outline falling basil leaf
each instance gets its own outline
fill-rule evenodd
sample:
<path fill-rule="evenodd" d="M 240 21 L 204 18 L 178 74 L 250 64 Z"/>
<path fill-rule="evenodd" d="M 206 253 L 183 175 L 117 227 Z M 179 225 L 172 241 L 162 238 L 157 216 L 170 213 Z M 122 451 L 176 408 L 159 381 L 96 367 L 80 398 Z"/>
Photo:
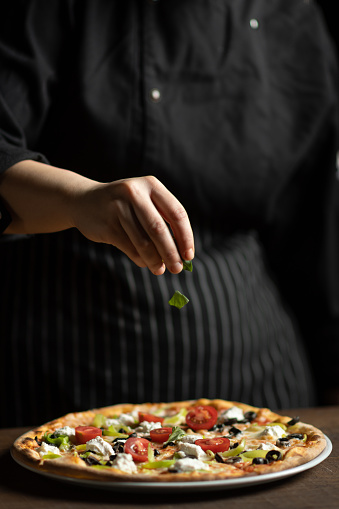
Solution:
<path fill-rule="evenodd" d="M 178 291 L 175 291 L 174 295 L 172 297 L 169 301 L 169 303 L 170 305 L 178 308 L 179 310 L 189 302 L 189 299 Z"/>

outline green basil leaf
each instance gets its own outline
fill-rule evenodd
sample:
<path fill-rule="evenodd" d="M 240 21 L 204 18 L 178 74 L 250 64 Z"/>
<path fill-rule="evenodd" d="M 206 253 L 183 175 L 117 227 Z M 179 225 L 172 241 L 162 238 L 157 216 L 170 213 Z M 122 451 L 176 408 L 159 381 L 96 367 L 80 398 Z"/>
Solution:
<path fill-rule="evenodd" d="M 175 426 L 172 430 L 172 432 L 170 436 L 169 437 L 168 441 L 167 441 L 163 444 L 164 446 L 168 444 L 170 442 L 174 442 L 180 439 L 187 434 L 179 427 Z"/>
<path fill-rule="evenodd" d="M 178 308 L 179 309 L 180 309 L 186 305 L 189 301 L 189 299 L 178 291 L 175 291 L 174 295 L 172 297 L 169 301 L 169 303 L 170 305 Z"/>
<path fill-rule="evenodd" d="M 190 261 L 186 260 L 182 260 L 183 262 L 183 270 L 185 270 L 191 272 L 193 271 L 193 264 L 191 260 Z"/>

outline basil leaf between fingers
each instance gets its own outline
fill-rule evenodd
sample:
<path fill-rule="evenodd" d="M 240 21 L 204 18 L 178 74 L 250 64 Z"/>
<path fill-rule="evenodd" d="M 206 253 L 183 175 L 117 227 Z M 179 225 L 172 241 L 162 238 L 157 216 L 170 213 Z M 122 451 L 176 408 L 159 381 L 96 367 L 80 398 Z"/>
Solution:
<path fill-rule="evenodd" d="M 180 309 L 186 305 L 189 301 L 187 297 L 177 290 L 169 301 L 170 305 Z M 183 266 L 183 270 L 190 272 L 194 271 L 193 270 L 193 264 L 192 260 L 183 260 L 182 258 Z"/>
<path fill-rule="evenodd" d="M 182 260 L 183 262 L 183 270 L 185 270 L 191 272 L 193 271 L 193 265 L 192 260 Z"/>

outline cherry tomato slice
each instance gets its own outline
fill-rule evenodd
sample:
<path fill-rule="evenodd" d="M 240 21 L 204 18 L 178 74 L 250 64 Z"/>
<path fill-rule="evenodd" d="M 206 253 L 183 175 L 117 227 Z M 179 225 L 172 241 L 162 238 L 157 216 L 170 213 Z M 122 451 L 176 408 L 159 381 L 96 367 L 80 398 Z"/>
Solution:
<path fill-rule="evenodd" d="M 158 422 L 162 423 L 164 420 L 164 418 L 156 416 L 152 414 L 147 413 L 139 412 L 139 422 L 147 421 L 148 422 Z"/>
<path fill-rule="evenodd" d="M 163 428 L 158 428 L 150 431 L 150 436 L 152 441 L 159 443 L 162 443 L 168 441 L 170 434 L 171 436 L 172 431 L 172 427 L 161 427 Z"/>
<path fill-rule="evenodd" d="M 195 441 L 195 445 L 199 446 L 205 451 L 209 450 L 215 453 L 217 452 L 221 452 L 226 451 L 229 449 L 230 445 L 230 440 L 226 437 L 214 437 L 216 438 L 206 439 L 199 439 Z"/>
<path fill-rule="evenodd" d="M 148 460 L 148 449 L 149 441 L 143 438 L 137 437 L 132 437 L 127 439 L 125 443 L 124 448 L 125 453 L 131 454 L 134 460 L 137 461 L 144 462 Z"/>
<path fill-rule="evenodd" d="M 79 426 L 75 428 L 76 436 L 76 442 L 79 444 L 84 444 L 90 440 L 98 436 L 102 436 L 102 430 L 99 428 L 92 426 Z"/>
<path fill-rule="evenodd" d="M 207 430 L 211 428 L 216 424 L 218 416 L 218 412 L 214 407 L 208 406 L 198 406 L 192 408 L 187 414 L 186 418 L 186 422 L 189 427 L 194 430 L 207 429 Z"/>

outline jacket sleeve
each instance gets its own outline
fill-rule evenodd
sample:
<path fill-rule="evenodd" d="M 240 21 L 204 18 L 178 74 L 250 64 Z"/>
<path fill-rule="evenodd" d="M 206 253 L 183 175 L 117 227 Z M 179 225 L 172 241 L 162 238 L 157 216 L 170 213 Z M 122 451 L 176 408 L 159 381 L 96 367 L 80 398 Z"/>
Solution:
<path fill-rule="evenodd" d="M 63 48 L 67 39 L 65 35 L 65 19 L 71 19 L 67 15 L 66 3 L 53 0 L 49 2 L 42 2 L 38 0 L 26 1 L 14 0 L 3 5 L 0 20 L 0 178 L 2 173 L 17 162 L 28 159 L 48 163 L 48 158 L 36 148 L 37 141 L 42 132 L 44 123 L 52 100 L 56 90 L 58 71 L 62 61 L 61 56 Z M 0 196 L 0 234 L 6 229 L 12 219 Z M 8 240 L 8 235 L 2 238 Z"/>
<path fill-rule="evenodd" d="M 0 173 L 20 160 L 32 159 L 48 163 L 47 158 L 36 149 L 36 142 L 41 135 L 44 123 L 51 103 L 56 93 L 57 78 L 59 69 L 62 64 L 62 50 L 67 38 L 65 27 L 66 11 L 66 2 L 52 0 L 48 2 L 42 2 L 38 0 L 23 1 L 14 0 L 10 2 L 5 2 L 0 19 Z"/>

